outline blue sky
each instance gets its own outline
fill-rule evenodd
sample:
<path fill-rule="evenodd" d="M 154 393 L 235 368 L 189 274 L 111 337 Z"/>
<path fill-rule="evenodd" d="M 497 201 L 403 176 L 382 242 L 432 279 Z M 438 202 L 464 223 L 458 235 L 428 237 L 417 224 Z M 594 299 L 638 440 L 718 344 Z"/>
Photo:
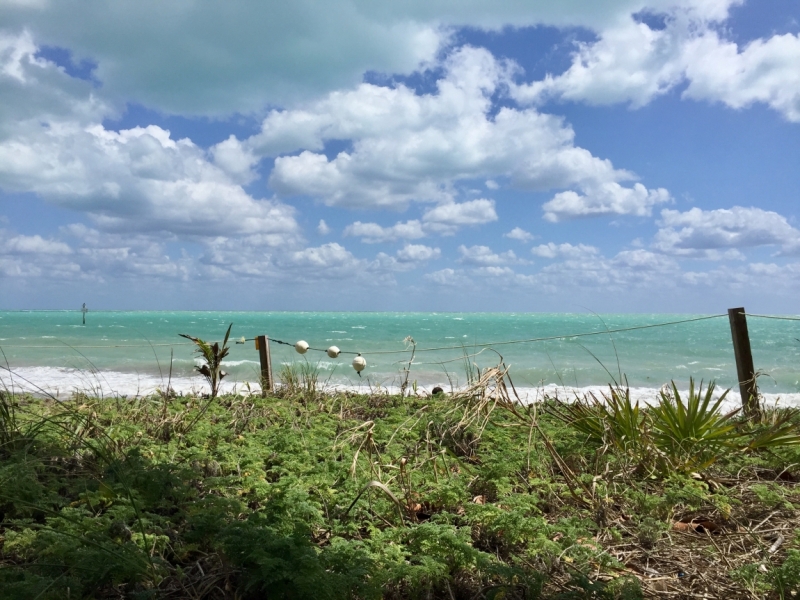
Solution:
<path fill-rule="evenodd" d="M 0 0 L 0 308 L 71 308 L 84 303 L 100 309 L 369 310 L 720 312 L 740 304 L 754 312 L 796 312 L 800 281 L 800 4 L 786 0 L 636 0 L 368 2 L 364 0 L 281 3 Z"/>

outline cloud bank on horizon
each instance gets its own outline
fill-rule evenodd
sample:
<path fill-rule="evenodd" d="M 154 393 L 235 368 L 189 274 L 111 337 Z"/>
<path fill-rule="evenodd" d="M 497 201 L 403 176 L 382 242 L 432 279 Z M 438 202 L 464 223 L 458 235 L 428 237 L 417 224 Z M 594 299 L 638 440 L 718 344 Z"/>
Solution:
<path fill-rule="evenodd" d="M 64 307 L 85 301 L 113 308 L 568 310 L 717 311 L 747 301 L 768 310 L 791 311 L 800 288 L 800 168 L 800 7 L 777 0 L 761 3 L 732 0 L 481 1 L 257 3 L 51 0 L 0 0 L 0 308 Z"/>

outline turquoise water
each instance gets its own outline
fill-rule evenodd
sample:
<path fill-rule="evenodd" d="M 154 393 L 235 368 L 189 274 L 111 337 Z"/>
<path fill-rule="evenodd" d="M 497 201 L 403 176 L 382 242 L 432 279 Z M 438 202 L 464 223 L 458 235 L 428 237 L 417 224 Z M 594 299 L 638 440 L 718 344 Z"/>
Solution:
<path fill-rule="evenodd" d="M 90 312 L 83 327 L 79 311 L 50 311 L 46 312 L 0 312 L 0 346 L 11 369 L 45 387 L 65 372 L 86 374 L 95 370 L 110 381 L 147 382 L 167 378 L 172 350 L 173 378 L 193 378 L 193 348 L 177 335 L 183 333 L 211 340 L 221 339 L 228 324 L 233 323 L 232 338 L 250 338 L 262 334 L 292 343 L 302 338 L 316 349 L 336 345 L 343 351 L 361 352 L 369 363 L 360 380 L 350 365 L 351 355 L 332 360 L 320 351 L 299 355 L 290 347 L 271 343 L 274 370 L 284 363 L 308 360 L 320 368 L 320 379 L 340 384 L 398 385 L 410 353 L 374 354 L 379 351 L 404 351 L 406 336 L 412 336 L 418 347 L 410 378 L 423 385 L 465 383 L 464 353 L 478 352 L 474 344 L 599 331 L 686 319 L 702 315 L 635 314 L 613 315 L 513 313 L 390 313 L 184 312 Z M 685 383 L 690 376 L 707 381 L 713 379 L 725 387 L 736 385 L 735 365 L 727 317 L 662 327 L 602 335 L 494 347 L 509 366 L 516 386 L 533 387 L 550 384 L 584 387 L 603 385 L 623 374 L 634 387 L 656 388 L 673 379 Z M 800 322 L 750 318 L 748 323 L 756 368 L 767 374 L 759 380 L 762 391 L 773 393 L 800 393 Z M 231 381 L 255 381 L 258 377 L 258 354 L 252 341 L 232 347 L 226 365 Z M 471 359 L 483 368 L 497 363 L 500 357 L 490 349 Z M 426 353 L 420 349 L 443 346 L 456 348 Z"/>

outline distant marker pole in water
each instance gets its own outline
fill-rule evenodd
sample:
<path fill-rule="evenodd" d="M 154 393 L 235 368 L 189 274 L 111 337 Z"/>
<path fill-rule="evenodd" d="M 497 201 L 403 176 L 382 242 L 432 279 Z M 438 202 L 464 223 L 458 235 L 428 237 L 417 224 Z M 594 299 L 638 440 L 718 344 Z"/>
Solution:
<path fill-rule="evenodd" d="M 83 303 L 81 310 L 82 314 L 82 323 L 85 327 L 86 321 L 85 322 L 86 317 L 86 313 L 88 312 L 88 308 L 86 307 L 86 303 Z"/>
<path fill-rule="evenodd" d="M 262 397 L 266 396 L 268 392 L 272 393 L 274 390 L 274 385 L 272 372 L 271 357 L 268 337 L 264 335 L 260 335 L 255 338 L 255 346 L 259 353 L 261 372 L 261 381 Z"/>
<path fill-rule="evenodd" d="M 743 307 L 728 309 L 730 325 L 743 411 L 748 418 L 756 418 L 760 411 L 755 371 L 750 342 L 745 311 Z"/>

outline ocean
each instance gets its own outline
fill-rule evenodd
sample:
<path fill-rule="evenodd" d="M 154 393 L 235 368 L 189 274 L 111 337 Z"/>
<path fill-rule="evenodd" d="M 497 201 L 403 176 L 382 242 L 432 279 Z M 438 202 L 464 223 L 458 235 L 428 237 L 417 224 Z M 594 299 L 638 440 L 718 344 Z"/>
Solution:
<path fill-rule="evenodd" d="M 337 360 L 313 349 L 301 356 L 292 346 L 270 343 L 273 366 L 276 376 L 282 365 L 307 361 L 318 370 L 320 384 L 357 389 L 398 388 L 408 365 L 412 337 L 417 349 L 408 380 L 423 391 L 439 385 L 446 389 L 466 384 L 465 358 L 482 369 L 505 361 L 515 385 L 527 395 L 548 391 L 566 394 L 602 388 L 612 382 L 625 382 L 645 399 L 671 380 L 686 389 L 690 377 L 707 382 L 714 380 L 720 389 L 732 387 L 731 398 L 739 398 L 728 315 L 658 327 L 652 325 L 700 318 L 708 315 L 640 314 L 445 313 L 219 312 L 88 312 L 84 327 L 80 311 L 0 311 L 1 382 L 4 387 L 63 395 L 79 390 L 110 396 L 146 394 L 169 383 L 179 391 L 204 391 L 204 380 L 193 371 L 197 363 L 192 344 L 178 335 L 183 333 L 209 340 L 221 340 L 228 325 L 232 324 L 230 353 L 224 364 L 226 389 L 256 389 L 259 375 L 259 355 L 251 338 L 261 334 L 293 345 L 299 339 L 322 351 L 334 344 L 344 352 Z M 800 321 L 747 318 L 755 366 L 760 371 L 759 388 L 769 400 L 800 405 Z M 361 353 L 368 363 L 360 378 L 351 366 L 352 353 Z M 563 338 L 521 343 L 505 342 L 558 336 Z M 606 331 L 636 327 L 647 328 L 611 333 Z M 233 342 L 243 337 L 249 340 L 242 345 Z M 588 333 L 598 334 L 580 337 L 568 336 Z"/>

